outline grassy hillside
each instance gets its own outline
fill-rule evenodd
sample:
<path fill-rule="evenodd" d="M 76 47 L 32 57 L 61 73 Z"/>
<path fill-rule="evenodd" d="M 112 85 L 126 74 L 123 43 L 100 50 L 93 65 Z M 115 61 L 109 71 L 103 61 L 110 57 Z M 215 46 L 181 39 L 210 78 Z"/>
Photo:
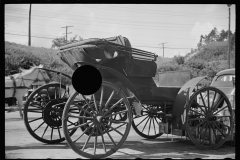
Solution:
<path fill-rule="evenodd" d="M 196 54 L 189 56 L 190 58 L 186 59 L 186 57 L 178 56 L 173 57 L 175 58 L 169 58 L 157 57 L 156 63 L 157 65 L 157 72 L 154 80 L 158 81 L 158 72 L 170 71 L 185 70 L 190 70 L 193 77 L 202 76 L 213 75 L 220 71 L 228 68 L 227 58 L 228 56 L 228 47 L 227 42 L 214 42 L 209 44 L 202 47 L 199 51 L 195 52 Z M 60 59 L 57 54 L 57 50 L 43 48 L 41 47 L 30 47 L 23 45 L 18 44 L 9 42 L 5 42 L 5 76 L 13 74 L 18 73 L 19 67 L 27 69 L 31 66 L 31 62 L 35 63 L 36 65 L 43 64 L 45 68 L 63 72 L 71 76 L 73 72 L 65 63 L 63 63 Z M 235 51 L 231 51 L 231 68 L 235 68 Z M 58 80 L 55 74 L 50 74 L 53 80 L 58 81 Z M 70 83 L 69 79 L 64 79 L 63 83 Z"/>
<path fill-rule="evenodd" d="M 184 57 L 180 56 L 176 56 L 169 61 L 161 63 L 158 67 L 158 72 L 171 71 L 186 70 L 190 70 L 191 74 L 193 78 L 199 76 L 210 76 L 210 77 L 214 75 L 218 72 L 225 69 L 228 69 L 228 46 L 227 42 L 213 42 L 211 43 L 203 46 L 200 50 L 195 52 L 191 54 L 188 54 Z M 235 50 L 234 50 L 230 52 L 230 68 L 235 68 Z M 209 78 L 210 82 L 211 78 Z"/>
<path fill-rule="evenodd" d="M 69 75 L 71 75 L 73 72 L 66 64 L 61 61 L 57 54 L 57 50 L 43 48 L 41 47 L 31 47 L 14 43 L 10 42 L 5 42 L 5 76 L 11 75 L 19 72 L 19 67 L 27 69 L 33 64 L 30 63 L 33 63 L 37 65 L 42 64 L 44 65 L 44 68 L 60 71 Z M 58 81 L 56 74 L 49 73 L 49 74 L 53 80 Z M 66 79 L 62 80 L 66 83 L 69 83 L 70 81 Z"/>

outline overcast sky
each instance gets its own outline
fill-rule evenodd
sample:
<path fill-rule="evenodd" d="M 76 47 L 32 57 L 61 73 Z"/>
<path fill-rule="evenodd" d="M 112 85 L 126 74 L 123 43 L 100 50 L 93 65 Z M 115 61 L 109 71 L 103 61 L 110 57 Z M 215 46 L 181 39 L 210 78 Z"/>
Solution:
<path fill-rule="evenodd" d="M 228 31 L 228 22 L 229 12 L 227 4 L 167 4 L 32 4 L 31 25 L 31 31 L 32 37 L 31 42 L 32 46 L 50 48 L 52 44 L 52 39 L 58 37 L 63 36 L 67 29 L 61 27 L 72 26 L 68 28 L 68 39 L 76 35 L 85 39 L 92 38 L 106 38 L 121 35 L 129 39 L 132 47 L 152 52 L 162 56 L 163 52 L 162 43 L 164 43 L 164 57 L 172 57 L 179 54 L 183 56 L 190 52 L 191 48 L 195 48 L 200 39 L 200 35 L 208 34 L 215 26 L 219 32 L 223 29 Z M 19 44 L 28 45 L 28 30 L 29 12 L 30 4 L 5 4 L 5 41 L 14 42 Z M 235 24 L 236 20 L 235 9 L 235 5 L 231 5 L 231 31 L 235 33 Z"/>

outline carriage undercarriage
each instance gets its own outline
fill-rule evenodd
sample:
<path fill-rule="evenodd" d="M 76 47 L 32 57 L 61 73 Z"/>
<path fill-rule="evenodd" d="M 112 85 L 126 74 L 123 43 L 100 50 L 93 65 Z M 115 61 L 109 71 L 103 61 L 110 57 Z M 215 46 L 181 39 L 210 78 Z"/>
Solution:
<path fill-rule="evenodd" d="M 113 43 L 113 39 L 101 41 L 100 39 L 80 44 L 71 44 L 64 47 L 60 50 L 63 56 L 62 60 L 70 66 L 74 70 L 82 65 L 90 65 L 95 67 L 101 72 L 103 79 L 100 89 L 95 93 L 88 96 L 79 94 L 78 92 L 69 95 L 66 85 L 59 83 L 51 83 L 41 86 L 29 96 L 24 109 L 24 121 L 28 130 L 33 137 L 42 142 L 51 144 L 58 143 L 66 140 L 70 147 L 78 154 L 88 158 L 103 158 L 109 156 L 117 151 L 124 143 L 129 133 L 131 126 L 141 137 L 149 139 L 155 139 L 165 133 L 183 135 L 189 137 L 196 146 L 202 149 L 217 149 L 225 142 L 233 139 L 234 126 L 233 121 L 233 113 L 230 102 L 223 92 L 213 87 L 207 87 L 193 91 L 196 86 L 204 77 L 199 77 L 191 79 L 181 87 L 157 87 L 152 78 L 155 74 L 156 70 L 154 63 L 156 56 L 152 53 L 128 47 L 119 44 Z M 111 49 L 118 52 L 119 57 L 104 61 L 98 64 L 79 61 L 78 53 L 82 53 L 82 49 L 77 46 L 91 45 L 93 44 L 97 46 L 98 41 L 100 46 L 103 44 L 114 47 L 107 50 L 112 54 Z M 140 64 L 146 65 L 137 70 Z M 120 66 L 123 62 L 125 66 Z M 65 55 L 71 55 L 69 58 Z M 184 132 L 176 132 L 178 130 Z M 145 66 L 147 69 L 143 70 Z M 132 65 L 133 62 L 136 66 Z"/>

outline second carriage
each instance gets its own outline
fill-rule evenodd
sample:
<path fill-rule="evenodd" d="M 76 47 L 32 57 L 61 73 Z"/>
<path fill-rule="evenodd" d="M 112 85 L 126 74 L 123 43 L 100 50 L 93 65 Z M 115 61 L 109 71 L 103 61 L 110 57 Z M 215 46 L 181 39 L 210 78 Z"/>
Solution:
<path fill-rule="evenodd" d="M 58 143 L 66 140 L 70 147 L 77 153 L 82 156 L 89 158 L 103 158 L 109 156 L 117 151 L 123 144 L 127 138 L 131 127 L 141 136 L 148 139 L 154 139 L 160 136 L 164 133 L 177 135 L 188 136 L 197 147 L 204 149 L 216 149 L 228 140 L 232 140 L 234 127 L 233 120 L 233 113 L 231 105 L 226 95 L 220 90 L 214 87 L 204 87 L 198 90 L 198 84 L 206 77 L 197 77 L 192 79 L 186 75 L 181 74 L 174 79 L 171 78 L 167 81 L 183 82 L 177 86 L 167 86 L 157 85 L 153 78 L 155 76 L 157 67 L 155 62 L 157 56 L 153 53 L 133 48 L 127 38 L 120 36 L 103 39 L 90 39 L 66 45 L 60 48 L 59 55 L 63 61 L 67 64 L 74 70 L 85 65 L 89 65 L 95 68 L 101 73 L 102 81 L 100 89 L 92 95 L 82 95 L 76 92 L 70 95 L 68 88 L 65 84 L 60 83 L 51 83 L 44 85 L 33 92 L 29 97 L 24 109 L 24 121 L 27 128 L 31 135 L 40 141 L 46 143 Z M 67 77 L 71 79 L 69 75 L 58 73 Z M 84 74 L 79 76 L 84 78 Z"/>

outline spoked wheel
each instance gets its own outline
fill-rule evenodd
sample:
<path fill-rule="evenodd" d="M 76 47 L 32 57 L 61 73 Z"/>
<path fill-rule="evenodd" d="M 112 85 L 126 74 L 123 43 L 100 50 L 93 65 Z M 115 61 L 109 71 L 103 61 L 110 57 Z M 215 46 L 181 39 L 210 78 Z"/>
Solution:
<path fill-rule="evenodd" d="M 156 106 L 147 105 L 143 105 L 142 116 L 135 116 L 133 119 L 132 126 L 137 133 L 141 136 L 147 139 L 154 139 L 162 135 L 162 133 L 159 133 L 159 125 L 157 125 L 161 122 L 163 122 L 163 120 L 158 114 L 158 107 Z"/>
<path fill-rule="evenodd" d="M 78 154 L 87 158 L 103 158 L 108 156 L 116 152 L 122 145 L 125 141 L 129 133 L 131 127 L 132 115 L 130 106 L 128 101 L 123 91 L 113 84 L 103 80 L 101 88 L 99 91 L 92 95 L 93 99 L 94 100 L 90 101 L 83 95 L 82 96 L 87 104 L 83 106 L 78 105 L 79 101 L 76 101 L 75 97 L 80 94 L 76 92 L 69 98 L 64 108 L 63 117 L 63 129 L 66 140 L 70 147 Z M 79 121 L 79 125 L 74 127 L 67 125 L 67 121 L 73 119 Z M 120 113 L 125 113 L 128 117 L 124 120 L 120 119 L 120 120 L 112 118 L 116 115 L 122 114 Z M 69 109 L 70 110 L 76 108 L 80 108 L 80 114 L 75 114 L 69 113 Z M 77 130 L 75 134 L 70 138 L 69 132 L 80 127 L 82 129 Z"/>
<path fill-rule="evenodd" d="M 186 130 L 190 139 L 192 140 L 195 145 L 202 149 L 216 149 L 220 147 L 229 137 L 233 130 L 233 116 L 232 109 L 230 103 L 228 99 L 224 93 L 218 89 L 213 87 L 207 87 L 201 89 L 194 93 L 190 100 L 189 105 L 186 112 Z"/>
<path fill-rule="evenodd" d="M 44 143 L 52 144 L 61 142 L 65 140 L 64 136 L 62 132 L 62 115 L 63 109 L 68 97 L 69 97 L 66 92 L 66 86 L 62 85 L 60 89 L 60 83 L 50 83 L 40 87 L 31 93 L 25 105 L 24 110 L 24 122 L 27 129 L 30 134 L 36 139 Z M 70 122 L 70 125 L 77 125 L 77 122 Z M 71 136 L 75 131 L 74 129 L 71 133 Z M 78 113 L 80 111 L 75 111 Z"/>

